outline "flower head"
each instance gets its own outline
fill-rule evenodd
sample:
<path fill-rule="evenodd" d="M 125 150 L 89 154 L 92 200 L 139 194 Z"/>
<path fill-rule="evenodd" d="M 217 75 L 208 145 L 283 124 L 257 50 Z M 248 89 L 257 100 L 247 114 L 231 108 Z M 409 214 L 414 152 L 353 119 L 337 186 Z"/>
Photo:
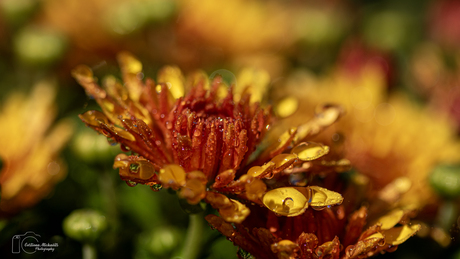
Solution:
<path fill-rule="evenodd" d="M 269 108 L 262 109 L 261 102 L 267 76 L 263 72 L 243 73 L 238 79 L 239 85 L 228 88 L 219 76 L 209 83 L 206 74 L 197 73 L 185 79 L 177 68 L 167 67 L 161 70 L 156 84 L 152 79 L 141 80 L 142 64 L 129 54 L 123 53 L 118 57 L 122 68 L 124 86 L 111 77 L 103 80 L 103 88 L 97 85 L 90 69 L 84 66 L 77 67 L 73 72 L 74 77 L 99 104 L 104 112 L 89 111 L 79 116 L 85 123 L 121 146 L 124 151 L 131 151 L 132 155 L 120 154 L 115 159 L 114 167 L 119 169 L 120 177 L 130 185 L 145 184 L 157 190 L 161 187 L 175 189 L 179 195 L 193 205 L 203 200 L 219 211 L 220 217 L 209 214 L 206 218 L 212 227 L 217 229 L 234 243 L 258 258 L 323 258 L 327 255 L 360 258 L 382 251 L 391 250 L 417 231 L 418 226 L 393 228 L 396 224 L 406 222 L 410 211 L 397 211 L 383 219 L 378 219 L 364 232 L 368 210 L 364 207 L 356 211 L 361 201 L 357 188 L 340 180 L 339 174 L 350 169 L 349 161 L 341 158 L 327 146 L 309 140 L 339 119 L 343 112 L 341 107 L 334 105 L 322 105 L 317 107 L 315 117 L 305 123 L 290 128 L 280 135 L 264 137 L 274 121 Z M 350 199 L 346 206 L 340 205 L 345 197 Z"/>
<path fill-rule="evenodd" d="M 3 163 L 0 173 L 1 194 L 0 211 L 1 216 L 13 215 L 23 209 L 34 205 L 49 193 L 53 186 L 65 176 L 66 169 L 64 163 L 58 159 L 58 154 L 72 134 L 71 124 L 67 121 L 61 121 L 55 126 L 51 128 L 55 112 L 53 102 L 56 91 L 50 82 L 44 81 L 36 84 L 29 97 L 21 93 L 14 93 L 7 97 L 0 111 L 0 119 L 3 123 L 0 129 L 0 141 L 2 145 L 0 152 L 0 157 Z"/>

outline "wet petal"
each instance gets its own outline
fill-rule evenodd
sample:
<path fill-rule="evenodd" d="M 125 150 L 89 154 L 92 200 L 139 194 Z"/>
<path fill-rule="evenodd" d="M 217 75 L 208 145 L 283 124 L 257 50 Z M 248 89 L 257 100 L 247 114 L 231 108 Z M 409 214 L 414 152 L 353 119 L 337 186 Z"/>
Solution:
<path fill-rule="evenodd" d="M 332 124 L 339 119 L 339 118 L 344 112 L 342 107 L 338 105 L 333 105 L 329 104 L 325 105 L 321 105 L 315 108 L 315 115 L 317 123 L 322 126 L 328 126 Z"/>
<path fill-rule="evenodd" d="M 316 186 L 310 186 L 306 188 L 309 188 L 311 192 L 310 201 L 310 205 L 313 209 L 320 210 L 325 208 L 329 206 L 341 204 L 343 200 L 343 198 L 340 193 L 335 192 L 328 190 L 328 189 Z"/>
<path fill-rule="evenodd" d="M 114 169 L 119 168 L 119 172 L 120 176 L 123 180 L 128 180 L 141 183 L 146 183 L 146 180 L 150 179 L 155 175 L 156 171 L 154 166 L 144 158 L 136 156 L 128 156 L 124 154 L 120 154 L 115 157 L 114 166 L 113 164 Z"/>
<path fill-rule="evenodd" d="M 378 248 L 378 246 L 381 246 L 384 239 L 384 236 L 380 233 L 378 232 L 364 239 L 357 242 L 356 245 L 351 245 L 347 247 L 345 251 L 346 255 L 346 258 L 361 258 L 360 255 L 365 255 Z"/>
<path fill-rule="evenodd" d="M 118 136 L 119 136 L 124 139 L 131 141 L 135 141 L 136 139 L 132 134 L 125 130 L 117 127 L 112 127 L 111 130 Z"/>
<path fill-rule="evenodd" d="M 305 161 L 309 161 L 314 160 L 325 155 L 329 152 L 329 147 L 319 143 L 311 142 L 303 142 L 298 145 L 292 149 L 291 153 L 297 155 L 300 160 Z"/>
<path fill-rule="evenodd" d="M 279 259 L 285 259 L 294 258 L 297 250 L 299 250 L 299 246 L 295 243 L 289 240 L 282 240 L 278 242 L 271 245 L 271 249 L 273 253 L 277 254 Z"/>
<path fill-rule="evenodd" d="M 102 123 L 109 124 L 108 119 L 102 112 L 94 110 L 90 111 L 88 111 L 84 113 L 79 115 L 79 117 L 82 121 L 88 125 L 98 127 L 99 127 L 101 122 Z"/>
<path fill-rule="evenodd" d="M 271 172 L 274 167 L 275 167 L 275 163 L 271 162 L 269 162 L 261 166 L 254 166 L 249 169 L 247 173 L 247 175 L 254 177 L 264 177 L 267 173 Z"/>
<path fill-rule="evenodd" d="M 275 168 L 278 172 L 278 170 L 282 170 L 288 167 L 296 161 L 297 157 L 297 155 L 293 154 L 280 154 L 271 159 L 271 162 L 275 163 Z"/>
<path fill-rule="evenodd" d="M 249 200 L 256 201 L 260 199 L 264 196 L 265 193 L 267 188 L 265 184 L 262 180 L 258 179 L 253 179 L 253 180 L 246 184 L 245 186 L 246 196 Z"/>
<path fill-rule="evenodd" d="M 374 224 L 370 224 L 373 225 L 379 223 L 381 224 L 381 229 L 386 230 L 386 229 L 390 229 L 400 222 L 404 215 L 404 211 L 400 209 L 396 209 L 392 211 L 376 220 Z"/>
<path fill-rule="evenodd" d="M 186 175 L 185 171 L 181 166 L 174 164 L 169 164 L 171 165 L 167 165 L 161 169 L 160 168 L 159 179 L 165 188 L 166 188 L 170 187 L 174 189 L 177 189 L 185 185 L 186 181 Z"/>
<path fill-rule="evenodd" d="M 284 187 L 280 188 L 274 189 L 266 193 L 263 197 L 263 202 L 266 207 L 272 211 L 280 215 L 285 216 L 291 217 L 300 215 L 305 212 L 308 207 L 308 194 L 306 188 L 288 187 Z"/>
<path fill-rule="evenodd" d="M 416 224 L 418 225 L 414 225 L 410 226 L 406 225 L 399 227 L 394 228 L 387 230 L 382 231 L 382 232 L 385 237 L 385 242 L 388 244 L 394 245 L 398 245 L 404 242 L 413 235 L 420 230 L 421 226 L 421 225 Z"/>
<path fill-rule="evenodd" d="M 187 199 L 187 201 L 191 204 L 196 204 L 200 202 L 206 195 L 206 187 L 204 183 L 198 179 L 189 179 L 191 180 L 187 180 L 185 186 L 180 190 L 179 195 L 181 197 Z"/>
<path fill-rule="evenodd" d="M 218 210 L 220 215 L 225 221 L 230 222 L 239 223 L 243 222 L 250 213 L 250 210 L 244 205 L 238 201 L 233 199 L 230 199 L 232 206 L 223 208 Z"/>
<path fill-rule="evenodd" d="M 316 248 L 315 252 L 319 259 L 324 258 L 338 259 L 340 254 L 340 243 L 338 237 L 336 236 L 332 241 L 326 242 L 318 247 L 319 248 Z"/>

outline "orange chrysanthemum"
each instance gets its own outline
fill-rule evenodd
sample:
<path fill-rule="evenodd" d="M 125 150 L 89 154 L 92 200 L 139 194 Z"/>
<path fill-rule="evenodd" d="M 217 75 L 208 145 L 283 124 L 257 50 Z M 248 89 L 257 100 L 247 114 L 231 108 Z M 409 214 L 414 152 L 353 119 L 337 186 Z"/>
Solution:
<path fill-rule="evenodd" d="M 336 121 L 342 115 L 342 108 L 334 105 L 319 106 L 315 118 L 297 127 L 293 127 L 274 139 L 269 138 L 260 143 L 272 124 L 270 108 L 263 109 L 259 103 L 263 86 L 259 80 L 266 81 L 261 71 L 258 75 L 245 72 L 234 92 L 224 84 L 220 77 L 215 77 L 210 84 L 205 73 L 196 73 L 185 80 L 180 71 L 173 67 L 165 67 L 159 72 L 157 84 L 151 79 L 141 80 L 142 64 L 126 52 L 118 56 L 122 69 L 124 86 L 111 77 L 104 79 L 102 88 L 98 86 L 90 69 L 85 66 L 77 67 L 72 74 L 102 108 L 103 112 L 89 111 L 79 116 L 87 125 L 108 137 L 110 141 L 119 142 L 123 151 L 131 151 L 131 156 L 123 153 L 116 157 L 114 167 L 119 169 L 120 177 L 130 185 L 142 184 L 151 186 L 155 191 L 162 187 L 177 190 L 179 196 L 194 204 L 204 200 L 217 210 L 221 216 L 209 215 L 205 218 L 212 227 L 217 229 L 235 244 L 258 258 L 363 258 L 385 251 L 391 251 L 418 230 L 419 226 L 408 226 L 407 221 L 411 211 L 395 210 L 381 218 L 375 218 L 366 231 L 367 208 L 360 205 L 363 198 L 359 191 L 363 188 L 358 176 L 353 176 L 350 182 L 339 174 L 350 169 L 350 161 L 342 159 L 325 145 L 308 140 Z M 346 205 L 340 205 L 344 199 L 348 199 Z"/>

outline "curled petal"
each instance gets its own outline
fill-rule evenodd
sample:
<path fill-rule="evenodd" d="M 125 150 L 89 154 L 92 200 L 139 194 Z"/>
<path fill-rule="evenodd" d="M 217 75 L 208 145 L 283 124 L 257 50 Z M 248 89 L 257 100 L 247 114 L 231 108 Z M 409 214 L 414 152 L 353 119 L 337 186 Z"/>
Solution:
<path fill-rule="evenodd" d="M 263 197 L 265 193 L 267 188 L 265 184 L 262 180 L 254 178 L 245 185 L 246 196 L 249 200 L 253 201 L 257 201 Z"/>
<path fill-rule="evenodd" d="M 230 222 L 241 223 L 249 215 L 250 211 L 246 206 L 235 200 L 227 198 L 226 196 L 215 192 L 210 192 L 208 191 L 206 195 L 206 201 L 211 204 L 213 208 L 217 209 L 221 216 L 225 221 Z"/>
<path fill-rule="evenodd" d="M 343 198 L 339 193 L 328 190 L 325 188 L 320 187 L 316 186 L 309 186 L 310 194 L 310 206 L 314 209 L 322 209 L 329 206 L 342 204 Z"/>
<path fill-rule="evenodd" d="M 333 240 L 325 243 L 316 248 L 315 253 L 317 255 L 318 259 L 327 258 L 333 259 L 337 259 L 339 258 L 341 249 L 340 246 L 339 238 L 336 236 Z"/>
<path fill-rule="evenodd" d="M 396 209 L 392 211 L 381 217 L 374 222 L 374 224 L 379 224 L 381 225 L 381 229 L 384 230 L 390 229 L 392 228 L 402 220 L 405 213 L 404 212 L 402 209 Z"/>
<path fill-rule="evenodd" d="M 254 177 L 260 177 L 258 178 L 264 177 L 270 173 L 271 173 L 274 167 L 275 167 L 275 163 L 274 163 L 270 161 L 261 166 L 254 166 L 249 169 L 247 173 L 247 175 Z"/>
<path fill-rule="evenodd" d="M 118 168 L 119 172 L 120 178 L 125 181 L 132 181 L 137 183 L 146 184 L 152 183 L 157 185 L 158 181 L 154 165 L 145 159 L 141 157 L 137 156 L 128 156 L 124 154 L 120 154 L 116 156 L 113 167 L 114 169 Z"/>
<path fill-rule="evenodd" d="M 277 254 L 279 259 L 289 259 L 296 258 L 296 253 L 299 249 L 299 245 L 289 240 L 282 240 L 278 242 L 271 245 L 271 249 L 273 253 Z"/>
<path fill-rule="evenodd" d="M 373 254 L 375 252 L 384 244 L 384 236 L 379 232 L 378 232 L 374 234 L 365 238 L 365 239 L 361 240 L 355 245 L 351 245 L 347 247 L 345 251 L 347 259 L 368 257 L 366 255 L 369 253 Z M 363 255 L 363 257 L 360 256 Z"/>
<path fill-rule="evenodd" d="M 196 178 L 194 179 L 190 179 L 186 181 L 185 185 L 181 188 L 179 192 L 179 196 L 186 199 L 190 204 L 196 204 L 200 202 L 206 195 L 206 187 L 204 183 L 198 179 Z"/>
<path fill-rule="evenodd" d="M 170 187 L 176 190 L 185 185 L 186 183 L 186 175 L 185 171 L 181 166 L 173 164 L 169 164 L 171 165 L 167 165 L 161 169 L 160 170 L 159 175 L 159 179 L 165 188 L 169 188 Z"/>
<path fill-rule="evenodd" d="M 421 227 L 421 225 L 417 224 L 418 225 L 414 225 L 410 226 L 406 225 L 400 227 L 392 228 L 387 230 L 383 230 L 382 232 L 385 237 L 385 241 L 387 244 L 394 245 L 398 245 L 404 242 L 409 238 L 419 231 Z"/>
<path fill-rule="evenodd" d="M 317 254 L 313 255 L 313 254 L 319 242 L 317 236 L 312 233 L 307 233 L 303 232 L 298 238 L 297 241 L 297 245 L 298 243 L 300 247 L 300 251 L 302 255 L 302 258 L 315 258 Z"/>
<path fill-rule="evenodd" d="M 238 201 L 233 199 L 230 199 L 231 203 L 232 201 L 232 206 L 230 207 L 219 209 L 219 213 L 224 220 L 228 222 L 240 223 L 243 222 L 250 213 L 250 210 L 244 205 Z"/>
<path fill-rule="evenodd" d="M 305 140 L 306 138 L 311 137 L 319 133 L 324 129 L 337 121 L 344 113 L 343 107 L 336 105 L 322 105 L 317 107 L 315 117 L 311 120 L 304 124 L 298 126 L 298 131 L 295 139 L 295 143 L 299 143 Z"/>

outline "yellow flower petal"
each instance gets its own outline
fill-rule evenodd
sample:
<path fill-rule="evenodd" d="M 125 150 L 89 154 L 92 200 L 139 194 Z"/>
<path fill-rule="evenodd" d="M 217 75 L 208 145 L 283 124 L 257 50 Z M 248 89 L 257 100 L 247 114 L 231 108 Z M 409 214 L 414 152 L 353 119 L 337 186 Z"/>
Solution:
<path fill-rule="evenodd" d="M 310 201 L 310 205 L 313 209 L 318 210 L 326 208 L 328 206 L 337 205 L 343 202 L 343 197 L 339 193 L 328 190 L 328 189 L 316 186 L 310 186 L 307 188 L 309 188 L 311 192 Z"/>
<path fill-rule="evenodd" d="M 400 221 L 404 215 L 404 211 L 400 209 L 396 209 L 392 211 L 376 220 L 376 222 L 374 223 L 380 223 L 381 225 L 381 229 L 385 230 L 390 229 L 400 222 Z M 374 224 L 370 224 L 373 225 L 375 225 Z"/>
<path fill-rule="evenodd" d="M 421 227 L 421 225 L 416 224 L 418 225 L 414 225 L 410 226 L 406 225 L 400 227 L 394 228 L 390 228 L 392 229 L 382 231 L 384 236 L 385 236 L 385 242 L 388 244 L 394 245 L 398 245 L 404 242 L 409 238 L 415 234 Z"/>
<path fill-rule="evenodd" d="M 266 207 L 272 211 L 280 215 L 285 216 L 291 217 L 301 215 L 308 207 L 308 198 L 309 196 L 306 188 L 288 187 L 284 187 L 280 188 L 274 189 L 266 193 L 263 197 L 263 202 Z"/>
<path fill-rule="evenodd" d="M 159 179 L 165 188 L 166 188 L 170 187 L 174 189 L 177 189 L 185 185 L 186 181 L 186 175 L 185 171 L 181 166 L 173 164 L 169 164 L 171 165 L 167 165 L 161 169 L 160 168 Z"/>
<path fill-rule="evenodd" d="M 319 143 L 311 142 L 303 142 L 296 146 L 291 152 L 292 153 L 297 155 L 300 160 L 305 161 L 309 161 L 314 160 L 321 157 L 325 155 L 329 152 L 329 147 Z"/>

